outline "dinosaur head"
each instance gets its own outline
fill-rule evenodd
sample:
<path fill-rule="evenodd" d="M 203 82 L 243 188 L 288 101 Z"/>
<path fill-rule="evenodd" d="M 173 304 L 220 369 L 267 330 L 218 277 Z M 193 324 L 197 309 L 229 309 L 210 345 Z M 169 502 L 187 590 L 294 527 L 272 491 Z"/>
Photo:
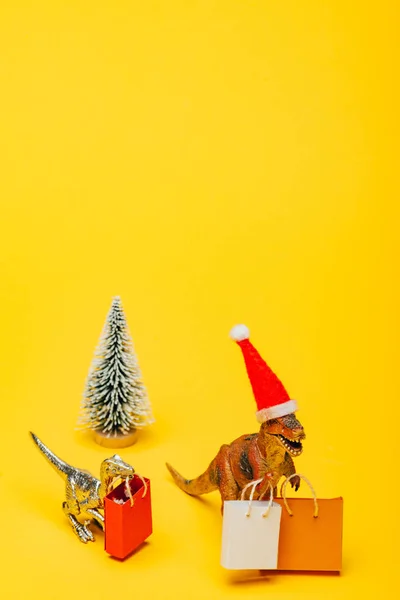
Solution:
<path fill-rule="evenodd" d="M 303 449 L 302 440 L 304 440 L 306 436 L 303 427 L 294 414 L 295 413 L 290 413 L 290 414 L 277 418 L 266 421 L 262 424 L 261 429 L 266 435 L 274 436 L 280 445 L 287 451 L 290 456 L 295 457 L 300 455 Z"/>
<path fill-rule="evenodd" d="M 130 465 L 121 459 L 119 455 L 116 454 L 111 457 L 104 460 L 104 467 L 108 477 L 111 479 L 121 478 L 122 479 L 132 478 L 135 473 L 135 469 Z"/>

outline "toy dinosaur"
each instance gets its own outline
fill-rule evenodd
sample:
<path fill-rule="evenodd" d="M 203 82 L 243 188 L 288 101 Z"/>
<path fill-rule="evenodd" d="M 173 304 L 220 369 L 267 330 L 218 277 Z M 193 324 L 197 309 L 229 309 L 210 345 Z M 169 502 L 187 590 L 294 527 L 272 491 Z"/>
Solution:
<path fill-rule="evenodd" d="M 302 441 L 306 438 L 303 427 L 294 414 L 290 414 L 263 422 L 258 433 L 241 436 L 228 445 L 223 445 L 204 473 L 195 479 L 189 480 L 180 475 L 168 462 L 167 467 L 178 487 L 190 495 L 196 496 L 219 490 L 222 502 L 222 511 L 224 501 L 240 499 L 242 489 L 251 481 L 263 478 L 254 495 L 254 499 L 258 499 L 268 491 L 270 484 L 273 488 L 275 497 L 277 493 L 277 485 L 282 476 L 287 477 L 296 473 L 293 458 L 299 456 L 303 450 Z M 292 486 L 297 491 L 300 485 L 300 479 L 296 474 L 290 481 Z"/>
<path fill-rule="evenodd" d="M 100 480 L 93 476 L 89 472 L 71 466 L 57 457 L 36 435 L 31 432 L 32 439 L 46 458 L 64 480 L 66 500 L 62 505 L 63 510 L 68 518 L 75 533 L 82 542 L 94 541 L 94 537 L 88 526 L 92 519 L 104 530 L 104 517 L 100 511 L 104 509 L 103 499 L 110 492 L 114 482 L 119 478 L 128 479 L 132 478 L 135 473 L 134 468 L 125 462 L 116 454 L 102 461 L 100 469 Z M 84 522 L 80 523 L 79 519 L 83 518 Z"/>
<path fill-rule="evenodd" d="M 250 341 L 250 333 L 248 327 L 242 324 L 234 326 L 229 335 L 240 347 L 257 406 L 256 418 L 261 425 L 258 433 L 241 436 L 228 445 L 223 445 L 205 472 L 194 480 L 188 480 L 183 477 L 171 466 L 167 463 L 167 467 L 176 483 L 182 490 L 191 495 L 201 495 L 218 489 L 221 495 L 223 512 L 224 500 L 238 500 L 244 487 L 250 482 L 262 479 L 255 492 L 254 499 L 261 498 L 271 486 L 276 497 L 278 483 L 282 476 L 288 477 L 293 475 L 290 482 L 297 492 L 300 485 L 300 478 L 296 474 L 293 459 L 301 454 L 303 448 L 302 442 L 305 438 L 304 428 L 294 414 L 297 409 L 297 402 L 290 397 L 279 378 L 271 369 Z"/>

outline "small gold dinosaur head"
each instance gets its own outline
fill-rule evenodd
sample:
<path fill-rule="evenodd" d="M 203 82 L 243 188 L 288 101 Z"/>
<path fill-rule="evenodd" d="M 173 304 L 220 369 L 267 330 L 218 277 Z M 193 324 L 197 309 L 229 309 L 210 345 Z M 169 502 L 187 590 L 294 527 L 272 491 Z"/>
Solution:
<path fill-rule="evenodd" d="M 121 459 L 120 455 L 114 454 L 112 457 L 108 458 L 103 461 L 104 467 L 107 473 L 108 477 L 112 478 L 116 478 L 118 477 L 123 479 L 132 478 L 135 473 L 135 469 L 130 465 Z"/>
<path fill-rule="evenodd" d="M 280 445 L 282 445 L 289 454 L 294 457 L 299 456 L 303 450 L 302 440 L 304 440 L 306 436 L 302 425 L 293 413 L 282 417 L 269 420 L 265 422 L 261 425 L 261 432 L 268 435 L 274 436 Z"/>

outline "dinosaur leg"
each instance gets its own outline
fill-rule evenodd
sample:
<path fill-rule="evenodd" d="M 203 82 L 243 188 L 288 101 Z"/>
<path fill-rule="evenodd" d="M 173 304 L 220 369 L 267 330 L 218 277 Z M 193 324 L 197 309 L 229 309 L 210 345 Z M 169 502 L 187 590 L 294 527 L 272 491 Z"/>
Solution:
<path fill-rule="evenodd" d="M 94 520 L 99 527 L 104 530 L 104 524 L 105 520 L 103 515 L 96 509 L 95 508 L 91 508 L 87 510 L 88 514 L 93 517 Z"/>
<path fill-rule="evenodd" d="M 217 457 L 217 462 L 216 469 L 218 477 L 219 489 L 222 503 L 221 506 L 221 513 L 223 513 L 224 505 L 224 501 L 235 500 L 239 499 L 240 489 L 233 475 L 230 464 L 229 457 L 230 447 L 227 445 L 221 447 L 220 451 Z"/>
<path fill-rule="evenodd" d="M 75 533 L 82 542 L 86 543 L 89 541 L 95 541 L 92 533 L 87 526 L 90 521 L 86 521 L 83 524 L 79 522 L 77 518 L 81 513 L 79 501 L 78 502 L 76 491 L 76 484 L 73 477 L 68 477 L 66 484 L 66 502 L 63 503 L 63 509 L 71 524 Z"/>
<path fill-rule="evenodd" d="M 78 537 L 83 543 L 87 543 L 89 541 L 94 541 L 93 533 L 86 527 L 87 523 L 83 524 L 78 521 L 75 515 L 71 512 L 67 502 L 63 502 L 63 509 L 70 522 L 75 533 Z"/>

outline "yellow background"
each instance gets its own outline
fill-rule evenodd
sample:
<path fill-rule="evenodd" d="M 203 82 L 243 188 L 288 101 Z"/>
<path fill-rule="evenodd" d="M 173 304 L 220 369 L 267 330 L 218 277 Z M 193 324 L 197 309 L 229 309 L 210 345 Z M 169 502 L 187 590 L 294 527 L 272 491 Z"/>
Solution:
<path fill-rule="evenodd" d="M 398 442 L 397 353 L 397 238 L 398 214 L 397 153 L 397 2 L 321 1 L 81 1 L 27 2 L 3 1 L 0 8 L 1 388 L 0 486 L 2 591 L 16 598 L 164 598 L 353 597 L 382 598 L 398 580 L 397 514 L 388 504 Z M 222 443 L 256 430 L 255 405 L 239 350 L 228 338 L 229 328 L 238 321 L 249 325 L 254 343 L 298 401 L 308 440 L 296 466 L 312 480 L 320 497 L 344 496 L 345 508 L 342 576 L 270 575 L 226 572 L 219 565 L 221 522 L 217 493 L 197 502 L 174 487 L 163 463 L 167 459 L 189 478 L 203 471 Z M 63 485 L 27 437 L 31 428 L 63 459 L 97 473 L 101 460 L 109 453 L 74 431 L 84 380 L 113 295 L 121 295 L 157 422 L 122 456 L 153 482 L 154 535 L 137 555 L 120 565 L 104 553 L 101 536 L 87 548 L 76 539 L 62 513 Z"/>

